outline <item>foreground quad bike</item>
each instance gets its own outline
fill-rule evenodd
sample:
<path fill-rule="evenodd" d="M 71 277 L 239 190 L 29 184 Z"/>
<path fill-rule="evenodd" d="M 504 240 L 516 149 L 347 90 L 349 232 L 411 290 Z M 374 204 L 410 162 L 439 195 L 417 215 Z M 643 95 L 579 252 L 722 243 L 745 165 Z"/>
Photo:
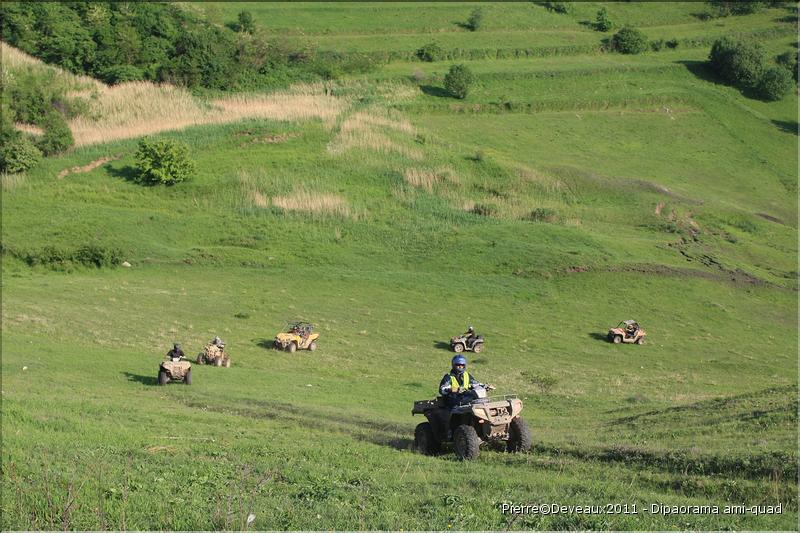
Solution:
<path fill-rule="evenodd" d="M 187 385 L 192 385 L 192 377 L 191 362 L 182 358 L 171 358 L 161 363 L 158 375 L 158 385 L 165 385 L 171 381 L 182 381 Z"/>
<path fill-rule="evenodd" d="M 222 367 L 229 368 L 231 364 L 229 355 L 225 352 L 223 347 L 210 344 L 204 347 L 204 351 L 199 354 L 196 361 L 199 364 L 207 364 Z"/>
<path fill-rule="evenodd" d="M 319 333 L 313 333 L 313 324 L 306 322 L 293 322 L 286 325 L 283 332 L 278 333 L 275 338 L 273 345 L 276 349 L 282 349 L 292 353 L 299 349 L 305 349 L 313 351 L 317 348 L 317 340 L 319 337 Z"/>
<path fill-rule="evenodd" d="M 641 345 L 645 343 L 646 332 L 640 328 L 639 324 L 633 320 L 626 320 L 619 323 L 616 328 L 611 328 L 607 335 L 609 341 L 615 344 L 624 343 L 632 343 Z"/>
<path fill-rule="evenodd" d="M 450 409 L 446 407 L 444 399 L 440 397 L 433 400 L 415 401 L 411 414 L 423 414 L 428 421 L 416 425 L 414 444 L 416 451 L 426 455 L 434 455 L 440 453 L 443 443 L 452 442 L 454 452 L 460 460 L 470 460 L 478 457 L 481 445 L 488 443 L 504 443 L 508 452 L 528 452 L 532 445 L 531 433 L 526 423 L 519 415 L 523 407 L 522 401 L 514 396 L 507 396 L 494 399 L 486 397 L 486 390 L 481 387 L 476 387 L 477 399 Z"/>
<path fill-rule="evenodd" d="M 450 348 L 457 353 L 460 353 L 466 351 L 471 351 L 479 354 L 484 349 L 484 339 L 482 335 L 475 337 L 468 337 L 465 335 L 461 335 L 450 338 Z"/>

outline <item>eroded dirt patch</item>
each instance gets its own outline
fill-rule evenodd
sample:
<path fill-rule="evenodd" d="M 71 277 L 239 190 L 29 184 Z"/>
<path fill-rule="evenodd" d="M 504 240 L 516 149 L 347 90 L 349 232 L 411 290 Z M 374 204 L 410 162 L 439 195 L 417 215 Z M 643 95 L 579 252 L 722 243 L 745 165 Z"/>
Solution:
<path fill-rule="evenodd" d="M 86 165 L 73 167 L 60 171 L 57 177 L 61 179 L 70 174 L 79 173 L 85 173 L 95 169 L 109 162 L 117 160 L 121 158 L 123 154 L 116 154 L 118 155 L 104 157 L 93 161 Z"/>

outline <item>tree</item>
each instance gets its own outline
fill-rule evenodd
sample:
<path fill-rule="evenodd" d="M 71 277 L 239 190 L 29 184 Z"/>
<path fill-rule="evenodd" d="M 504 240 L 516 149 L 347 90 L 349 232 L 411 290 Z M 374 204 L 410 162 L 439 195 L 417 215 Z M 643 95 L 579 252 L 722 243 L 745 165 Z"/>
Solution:
<path fill-rule="evenodd" d="M 420 60 L 428 62 L 438 61 L 445 58 L 445 52 L 441 46 L 433 42 L 425 45 L 416 51 L 416 55 Z"/>
<path fill-rule="evenodd" d="M 25 135 L 18 134 L 8 136 L 0 145 L 0 172 L 15 173 L 26 171 L 40 162 L 42 158 L 42 153 L 30 139 Z"/>
<path fill-rule="evenodd" d="M 255 33 L 255 24 L 252 13 L 248 11 L 243 11 L 238 14 L 238 23 L 236 27 L 237 31 L 251 34 Z"/>
<path fill-rule="evenodd" d="M 785 68 L 791 73 L 796 83 L 798 80 L 798 59 L 800 59 L 800 51 L 792 52 L 788 51 L 776 57 L 776 63 Z"/>
<path fill-rule="evenodd" d="M 483 17 L 483 10 L 479 7 L 472 11 L 468 19 L 466 26 L 471 31 L 477 31 L 480 27 L 482 23 Z"/>
<path fill-rule="evenodd" d="M 37 143 L 38 147 L 44 155 L 48 156 L 62 153 L 74 145 L 74 139 L 70 129 L 63 116 L 59 113 L 55 111 L 49 111 L 40 125 L 44 131 L 42 136 Z"/>
<path fill-rule="evenodd" d="M 785 95 L 791 91 L 794 85 L 792 77 L 786 68 L 775 66 L 765 71 L 757 83 L 756 90 L 761 98 L 770 101 L 776 101 L 782 99 Z"/>
<path fill-rule="evenodd" d="M 751 41 L 738 40 L 728 37 L 724 37 L 715 41 L 710 52 L 709 59 L 712 68 L 726 81 L 743 88 L 753 88 L 761 78 L 764 68 L 764 52 L 759 44 Z"/>
<path fill-rule="evenodd" d="M 462 64 L 452 65 L 444 79 L 444 86 L 455 98 L 464 99 L 467 95 L 474 79 L 472 74 L 468 67 Z"/>
<path fill-rule="evenodd" d="M 603 6 L 597 13 L 595 27 L 598 31 L 605 32 L 609 31 L 614 26 L 608 15 L 608 10 Z"/>
<path fill-rule="evenodd" d="M 613 37 L 611 42 L 614 49 L 623 54 L 638 54 L 645 51 L 648 47 L 648 42 L 646 36 L 640 30 L 626 26 L 619 30 Z"/>
<path fill-rule="evenodd" d="M 136 155 L 139 174 L 137 179 L 139 183 L 150 185 L 162 184 L 171 185 L 188 179 L 195 170 L 195 164 L 189 157 L 188 147 L 183 143 L 169 140 L 153 141 L 145 137 L 140 140 Z"/>

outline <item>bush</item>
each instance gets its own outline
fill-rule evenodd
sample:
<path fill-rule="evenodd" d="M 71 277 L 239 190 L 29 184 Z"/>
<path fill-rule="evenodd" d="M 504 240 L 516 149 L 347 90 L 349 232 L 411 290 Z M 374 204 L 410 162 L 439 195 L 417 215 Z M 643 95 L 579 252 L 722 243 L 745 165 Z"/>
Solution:
<path fill-rule="evenodd" d="M 468 19 L 466 26 L 470 31 L 477 31 L 482 24 L 483 18 L 483 12 L 482 8 L 478 8 L 473 10 Z"/>
<path fill-rule="evenodd" d="M 760 97 L 769 101 L 776 101 L 781 99 L 792 90 L 794 85 L 792 77 L 788 70 L 779 66 L 775 66 L 766 70 L 758 82 L 756 90 Z"/>
<path fill-rule="evenodd" d="M 607 9 L 604 7 L 597 12 L 597 15 L 595 25 L 595 29 L 602 32 L 606 32 L 613 28 L 613 24 L 608 15 Z"/>
<path fill-rule="evenodd" d="M 162 184 L 171 185 L 188 179 L 195 170 L 195 164 L 189 157 L 188 147 L 182 143 L 168 140 L 152 141 L 146 138 L 140 140 L 136 155 L 139 174 L 137 179 L 139 183 L 151 185 Z"/>
<path fill-rule="evenodd" d="M 255 32 L 255 23 L 252 14 L 248 11 L 243 11 L 238 14 L 238 21 L 236 25 L 236 31 L 241 32 L 252 34 Z"/>
<path fill-rule="evenodd" d="M 42 158 L 42 153 L 30 139 L 25 135 L 16 135 L 7 137 L 0 147 L 0 171 L 8 173 L 14 173 L 23 172 L 31 168 L 40 162 Z"/>
<path fill-rule="evenodd" d="M 481 216 L 485 216 L 490 217 L 497 216 L 498 210 L 496 206 L 491 204 L 484 204 L 478 203 L 471 209 L 471 213 Z"/>
<path fill-rule="evenodd" d="M 630 27 L 622 27 L 613 37 L 611 42 L 614 50 L 624 54 L 638 54 L 644 52 L 648 47 L 648 42 L 646 36 L 640 30 Z"/>
<path fill-rule="evenodd" d="M 132 65 L 116 65 L 105 68 L 101 71 L 99 75 L 102 80 L 107 83 L 112 85 L 124 82 L 133 81 L 137 81 L 145 79 L 145 72 L 142 68 Z"/>
<path fill-rule="evenodd" d="M 422 61 L 430 62 L 442 60 L 445 56 L 445 51 L 436 43 L 428 43 L 416 51 L 416 56 Z"/>
<path fill-rule="evenodd" d="M 455 98 L 464 99 L 467 95 L 474 79 L 472 74 L 469 68 L 462 64 L 457 65 L 453 65 L 445 76 L 444 81 L 444 86 Z"/>
<path fill-rule="evenodd" d="M 549 1 L 544 4 L 547 9 L 554 12 L 562 14 L 567 14 L 572 12 L 572 6 L 570 2 L 558 1 Z"/>
<path fill-rule="evenodd" d="M 794 52 L 788 51 L 776 57 L 776 63 L 785 68 L 790 72 L 796 83 L 798 80 L 798 60 L 800 57 L 800 51 Z"/>
<path fill-rule="evenodd" d="M 51 110 L 40 124 L 44 131 L 42 136 L 37 143 L 38 147 L 44 155 L 48 156 L 62 153 L 74 145 L 74 138 L 65 120 L 61 114 Z"/>
<path fill-rule="evenodd" d="M 674 39 L 667 40 L 665 44 L 669 48 L 674 49 L 678 47 L 679 43 L 678 39 L 672 38 Z"/>
<path fill-rule="evenodd" d="M 766 3 L 762 1 L 742 0 L 737 1 L 711 0 L 707 3 L 710 4 L 712 17 L 726 17 L 732 15 L 743 15 L 752 14 L 760 10 Z"/>
<path fill-rule="evenodd" d="M 724 37 L 714 42 L 709 57 L 711 66 L 726 82 L 745 88 L 750 88 L 755 86 L 761 78 L 764 67 L 764 52 L 760 45 L 754 42 L 733 39 L 729 37 Z"/>
<path fill-rule="evenodd" d="M 530 212 L 524 219 L 535 222 L 546 222 L 550 223 L 558 221 L 558 213 L 553 209 L 549 208 L 539 207 Z"/>

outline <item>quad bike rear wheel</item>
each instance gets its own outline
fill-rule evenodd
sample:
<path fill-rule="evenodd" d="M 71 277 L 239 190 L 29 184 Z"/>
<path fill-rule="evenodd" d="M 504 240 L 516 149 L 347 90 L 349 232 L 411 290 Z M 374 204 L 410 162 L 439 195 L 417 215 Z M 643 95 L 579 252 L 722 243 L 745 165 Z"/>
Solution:
<path fill-rule="evenodd" d="M 511 422 L 509 426 L 509 439 L 507 445 L 507 451 L 512 453 L 517 452 L 527 452 L 531 449 L 532 443 L 532 438 L 530 430 L 526 423 L 521 417 L 517 416 Z"/>
<path fill-rule="evenodd" d="M 432 428 L 429 422 L 425 422 L 417 425 L 415 429 L 414 449 L 419 453 L 426 455 L 434 455 L 440 451 L 440 444 L 435 439 Z"/>
<path fill-rule="evenodd" d="M 453 444 L 454 450 L 459 459 L 464 460 L 471 460 L 477 458 L 479 454 L 481 441 L 472 425 L 462 424 L 457 427 L 453 433 Z"/>
<path fill-rule="evenodd" d="M 614 344 L 618 344 L 622 342 L 622 336 L 620 335 L 614 335 L 612 341 Z"/>
<path fill-rule="evenodd" d="M 463 352 L 464 348 L 463 344 L 459 343 L 455 343 L 457 344 L 454 344 L 453 349 L 456 353 L 460 353 Z"/>

